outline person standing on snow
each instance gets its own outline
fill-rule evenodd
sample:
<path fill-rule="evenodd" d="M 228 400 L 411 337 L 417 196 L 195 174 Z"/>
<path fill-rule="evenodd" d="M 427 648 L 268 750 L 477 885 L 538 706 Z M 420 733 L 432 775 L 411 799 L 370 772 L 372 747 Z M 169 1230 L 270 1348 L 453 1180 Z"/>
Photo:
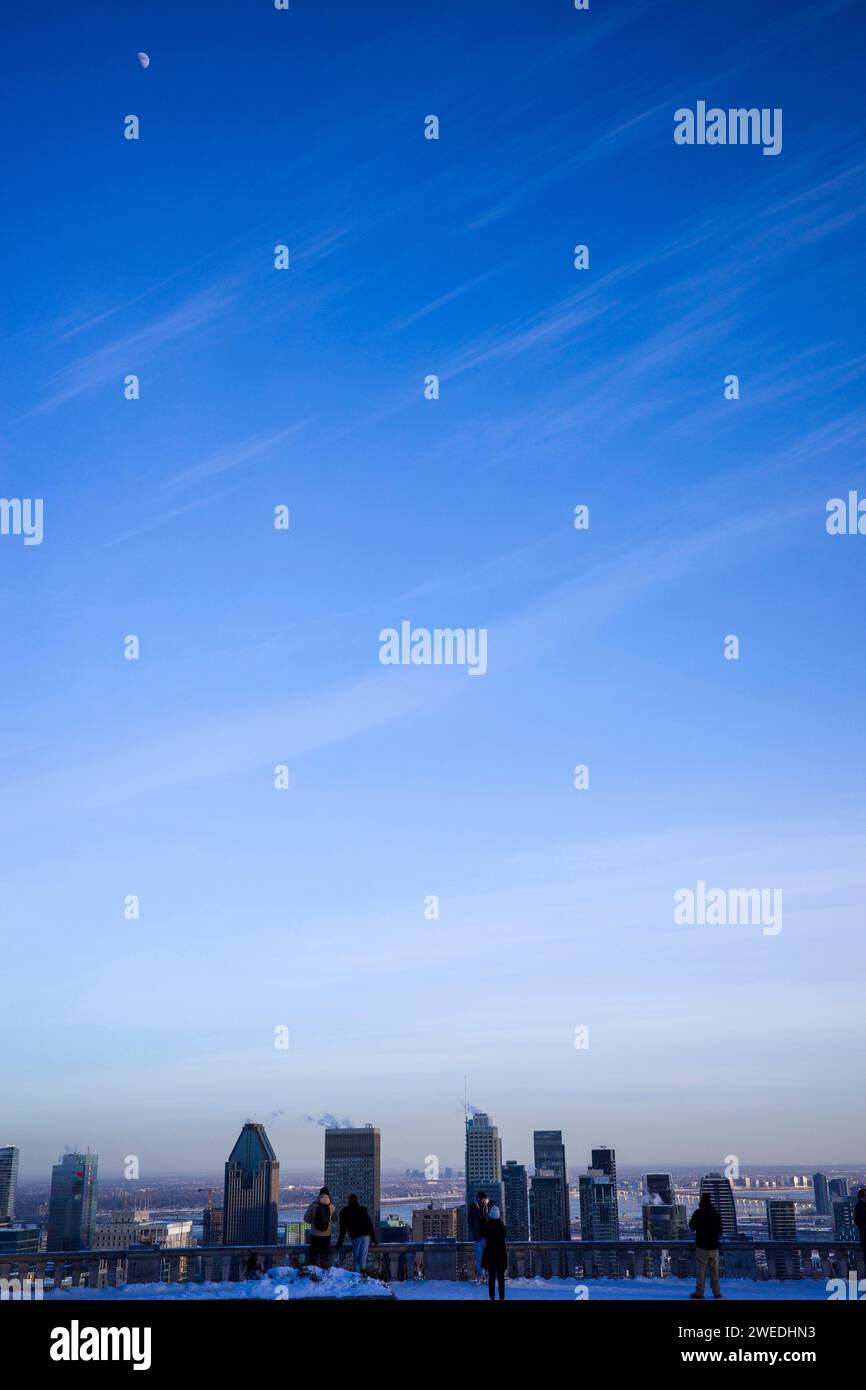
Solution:
<path fill-rule="evenodd" d="M 309 1244 L 309 1263 L 324 1269 L 328 1268 L 332 1226 L 338 1215 L 327 1187 L 322 1187 L 318 1197 L 310 1204 L 304 1216 L 304 1221 L 310 1225 Z"/>

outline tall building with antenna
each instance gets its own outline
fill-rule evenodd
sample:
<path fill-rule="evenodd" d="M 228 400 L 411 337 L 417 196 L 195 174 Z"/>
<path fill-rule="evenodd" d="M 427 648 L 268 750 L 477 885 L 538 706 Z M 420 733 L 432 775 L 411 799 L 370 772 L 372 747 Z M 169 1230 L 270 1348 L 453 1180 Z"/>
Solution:
<path fill-rule="evenodd" d="M 477 1111 L 466 1118 L 465 1182 L 467 1207 L 474 1201 L 480 1190 L 484 1190 L 492 1202 L 497 1203 L 504 1215 L 504 1199 L 502 1179 L 502 1148 L 498 1130 L 485 1112 Z"/>

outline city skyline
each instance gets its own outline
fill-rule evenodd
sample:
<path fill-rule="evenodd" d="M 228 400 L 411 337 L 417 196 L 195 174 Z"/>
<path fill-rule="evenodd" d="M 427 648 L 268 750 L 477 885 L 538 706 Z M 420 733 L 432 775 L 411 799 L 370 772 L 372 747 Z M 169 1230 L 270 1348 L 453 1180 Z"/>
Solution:
<path fill-rule="evenodd" d="M 327 1147 L 326 1134 L 345 1130 L 356 1135 L 366 1128 L 373 1128 L 379 1153 L 385 1139 L 385 1156 L 378 1159 L 382 1175 L 399 1177 L 410 1171 L 423 1172 L 428 1153 L 421 1162 L 411 1163 L 407 1159 L 387 1155 L 387 1137 L 378 1125 L 368 1124 L 364 1126 L 319 1126 L 319 1156 L 302 1159 L 286 1153 L 277 1141 L 274 1145 L 278 1167 L 309 1176 L 325 1170 Z M 576 1177 L 591 1167 L 593 1153 L 609 1152 L 601 1145 L 569 1143 L 565 1130 L 549 1131 L 530 1130 L 528 1140 L 524 1135 L 525 1157 L 519 1143 L 511 1144 L 502 1139 L 499 1125 L 494 1123 L 500 1148 L 502 1170 L 509 1163 L 520 1165 L 530 1177 L 536 1171 L 537 1134 L 562 1134 L 566 1154 L 573 1152 L 584 1157 L 567 1158 L 566 1171 Z M 817 1158 L 799 1155 L 792 1157 L 759 1155 L 738 1161 L 739 1171 L 778 1169 L 801 1172 L 826 1169 L 855 1171 L 866 1168 L 866 1157 Z M 709 1155 L 687 1158 L 667 1154 L 650 1160 L 622 1157 L 621 1145 L 616 1144 L 611 1151 L 619 1153 L 615 1168 L 633 1174 L 651 1175 L 657 1170 L 701 1170 L 708 1174 L 726 1165 L 718 1156 Z M 48 1170 L 69 1155 L 90 1155 L 99 1159 L 101 1178 L 115 1182 L 127 1178 L 123 1166 L 128 1156 L 115 1169 L 106 1163 L 103 1154 L 94 1147 L 68 1144 L 55 1151 L 48 1164 Z M 211 1163 L 190 1167 L 169 1166 L 150 1170 L 150 1179 L 210 1174 L 222 1176 L 225 1159 L 216 1157 Z M 22 1162 L 22 1149 L 13 1139 L 5 1148 L 15 1153 L 15 1176 L 31 1184 L 44 1176 L 45 1169 Z M 465 1164 L 467 1125 L 462 1127 L 463 1141 L 457 1156 L 450 1158 L 446 1152 L 434 1154 L 440 1169 L 448 1168 L 465 1181 Z M 274 1123 L 246 1119 L 235 1124 L 243 1129 L 253 1127 L 266 1130 L 270 1142 Z M 147 1187 L 147 1177 L 142 1174 L 134 1183 Z"/>
<path fill-rule="evenodd" d="M 839 1216 L 838 1205 L 853 1211 L 854 1194 L 866 1183 L 861 1165 L 858 1175 L 802 1171 L 802 1164 L 787 1175 L 757 1167 L 752 1178 L 731 1158 L 723 1173 L 670 1164 L 666 1172 L 627 1168 L 629 1177 L 619 1178 L 615 1149 L 606 1146 L 590 1149 L 588 1165 L 569 1175 L 561 1131 L 534 1131 L 534 1163 L 531 1168 L 503 1158 L 498 1129 L 487 1114 L 479 1112 L 466 1117 L 466 1170 L 443 1167 L 430 1155 L 424 1174 L 417 1170 L 392 1171 L 389 1181 L 420 1180 L 432 1200 L 424 1210 L 441 1210 L 437 1202 L 453 1200 L 455 1185 L 463 1190 L 459 1208 L 466 1212 L 482 1193 L 491 1206 L 500 1206 L 510 1227 L 531 1228 L 533 1241 L 570 1240 L 575 1205 L 580 1209 L 581 1239 L 621 1238 L 618 1195 L 633 1190 L 637 1171 L 643 1196 L 643 1234 L 652 1239 L 681 1239 L 685 1209 L 675 1194 L 695 1187 L 695 1171 L 701 1172 L 694 1200 L 708 1192 L 721 1218 L 724 1235 L 737 1236 L 736 1197 L 754 1206 L 764 1194 L 780 1189 L 787 1195 L 763 1197 L 769 1224 L 796 1221 L 796 1202 L 813 1204 L 816 1216 Z M 280 1162 L 263 1124 L 247 1120 L 224 1165 L 222 1206 L 212 1200 L 220 1184 L 195 1189 L 208 1197 L 201 1217 L 206 1228 L 215 1221 L 227 1245 L 274 1244 L 281 1188 L 304 1186 L 280 1177 Z M 393 1193 L 383 1200 L 380 1132 L 370 1124 L 363 1127 L 325 1129 L 323 1158 L 324 1186 L 339 1211 L 346 1205 L 352 1192 L 377 1223 L 382 1201 L 397 1201 Z M 69 1248 L 76 1235 L 93 1237 L 98 1203 L 98 1154 L 67 1150 L 52 1169 L 50 1201 L 46 1208 L 49 1234 Z M 129 1171 L 119 1189 L 108 1177 L 110 1197 L 123 1199 L 120 1211 L 114 1205 L 112 1218 L 125 1223 L 132 1219 L 126 1198 L 131 1193 L 140 1209 L 135 1219 L 148 1219 L 148 1195 L 160 1186 L 155 1174 L 147 1184 Z M 0 1147 L 0 1228 L 14 1226 L 19 1153 L 14 1146 Z M 321 1177 L 308 1175 L 314 1196 Z M 443 1197 L 439 1184 L 452 1188 Z M 671 1175 L 680 1170 L 680 1183 Z"/>
<path fill-rule="evenodd" d="M 850 1163 L 866 1150 L 859 1069 L 865 1030 L 857 962 L 865 884 L 863 535 L 827 532 L 828 501 L 865 493 L 861 272 L 866 176 L 861 155 L 863 8 L 803 1 L 676 6 L 645 0 L 578 11 L 566 0 L 340 5 L 221 5 L 200 14 L 157 0 L 144 12 L 52 5 L 50 34 L 19 6 L 7 24 L 7 110 L 14 115 L 2 237 L 10 270 L 2 344 L 4 494 L 45 501 L 38 545 L 6 526 L 0 537 L 5 676 L 0 689 L 3 965 L 4 1131 L 21 1151 L 22 1176 L 49 1170 L 67 1141 L 89 1145 L 109 1173 L 136 1154 L 142 1174 L 217 1166 L 246 1115 L 259 1117 L 283 1163 L 315 1166 L 323 1114 L 377 1125 L 385 1165 L 461 1164 L 463 1093 L 495 1119 L 506 1159 L 529 1163 L 535 1126 L 558 1126 L 571 1162 L 606 1137 L 624 1164 L 757 1162 Z M 785 111 L 782 151 L 677 144 L 675 112 L 704 103 Z M 382 633 L 485 633 L 484 666 L 382 663 Z M 700 885 L 785 903 L 775 925 L 676 920 L 675 899 Z"/>

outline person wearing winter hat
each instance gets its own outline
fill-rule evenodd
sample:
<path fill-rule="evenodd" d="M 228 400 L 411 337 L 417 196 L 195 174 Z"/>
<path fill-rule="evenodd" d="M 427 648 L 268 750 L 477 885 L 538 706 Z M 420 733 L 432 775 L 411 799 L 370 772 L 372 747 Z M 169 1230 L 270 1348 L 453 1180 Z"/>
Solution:
<path fill-rule="evenodd" d="M 304 1221 L 310 1225 L 309 1244 L 309 1262 L 324 1269 L 328 1269 L 332 1226 L 338 1215 L 327 1187 L 322 1187 L 318 1196 L 309 1206 L 304 1216 Z"/>
<path fill-rule="evenodd" d="M 497 1282 L 500 1301 L 505 1299 L 505 1275 L 507 1267 L 506 1229 L 501 1219 L 500 1208 L 494 1203 L 489 1207 L 485 1231 L 485 1246 L 481 1264 L 488 1274 L 488 1290 L 490 1300 L 495 1300 Z"/>

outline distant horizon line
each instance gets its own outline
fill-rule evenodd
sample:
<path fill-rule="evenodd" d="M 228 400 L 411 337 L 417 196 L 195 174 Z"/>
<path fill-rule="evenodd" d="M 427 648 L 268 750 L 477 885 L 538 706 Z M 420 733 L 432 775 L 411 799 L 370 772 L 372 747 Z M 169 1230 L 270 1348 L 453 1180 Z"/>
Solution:
<path fill-rule="evenodd" d="M 825 1169 L 842 1169 L 866 1172 L 866 1160 L 861 1159 L 854 1162 L 818 1160 L 795 1162 L 776 1160 L 759 1161 L 740 1166 L 739 1177 L 763 1172 L 770 1168 L 793 1173 L 813 1172 Z M 154 1170 L 148 1183 L 141 1179 L 127 1179 L 122 1172 L 101 1172 L 100 1179 L 146 1188 L 151 1180 L 171 1178 L 196 1178 L 222 1176 L 226 1160 L 217 1169 L 199 1168 Z M 617 1164 L 618 1176 L 664 1171 L 674 1172 L 702 1168 L 704 1173 L 723 1172 L 724 1164 L 701 1161 L 672 1163 L 661 1162 Z M 50 1180 L 50 1175 L 41 1170 L 35 1172 L 18 1170 L 18 1182 L 29 1181 Z M 422 1173 L 422 1169 L 384 1168 L 380 1170 L 382 1177 L 405 1178 L 408 1172 Z M 299 1167 L 295 1171 L 298 1177 L 315 1176 L 320 1169 Z M 587 1171 L 578 1164 L 567 1163 L 567 1170 Z M 463 1169 L 454 1171 L 454 1178 L 466 1176 Z M 433 1186 L 443 1179 L 432 1181 L 426 1180 Z M 523 1165 L 531 1169 L 535 1165 L 528 1162 Z M 89 1152 L 98 1159 L 98 1153 Z M 68 1152 L 83 1152 L 75 1149 Z M 451 1163 L 444 1167 L 455 1167 Z"/>

